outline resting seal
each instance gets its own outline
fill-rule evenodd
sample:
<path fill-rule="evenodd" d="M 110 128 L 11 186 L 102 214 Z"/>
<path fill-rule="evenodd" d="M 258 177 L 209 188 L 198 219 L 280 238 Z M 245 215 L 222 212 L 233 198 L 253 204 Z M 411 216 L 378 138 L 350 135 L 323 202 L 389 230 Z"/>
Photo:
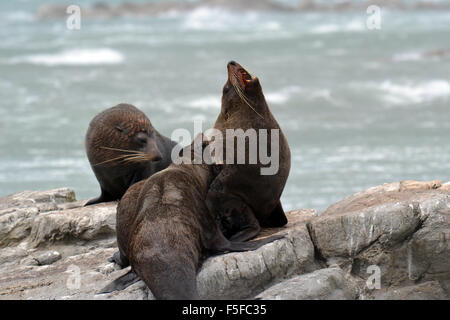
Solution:
<path fill-rule="evenodd" d="M 256 162 L 252 164 L 248 162 L 249 154 L 249 144 L 245 143 L 246 164 L 229 164 L 224 160 L 223 168 L 211 183 L 206 202 L 209 209 L 222 221 L 224 234 L 232 240 L 243 241 L 256 237 L 262 227 L 281 227 L 288 222 L 280 202 L 280 198 L 288 177 L 290 169 L 290 151 L 287 140 L 267 105 L 258 77 L 253 77 L 238 63 L 232 61 L 227 64 L 228 74 L 228 79 L 223 88 L 221 111 L 213 127 L 222 133 L 222 137 L 226 137 L 226 129 L 254 129 L 258 134 L 259 149 L 261 149 L 261 138 L 260 129 L 267 129 L 267 138 L 265 147 L 271 150 L 272 135 L 276 136 L 271 129 L 278 129 L 278 138 L 273 146 L 279 145 L 279 167 L 275 174 L 261 175 L 261 169 L 268 166 L 263 164 L 259 154 Z M 223 159 L 227 158 L 227 150 L 228 138 L 223 145 Z M 236 155 L 237 142 L 234 145 L 235 159 Z"/>
<path fill-rule="evenodd" d="M 121 259 L 130 263 L 132 270 L 103 289 L 101 294 L 124 288 L 137 280 L 136 274 L 144 281 L 157 299 L 197 299 L 196 274 L 203 260 L 209 255 L 221 252 L 254 250 L 266 243 L 282 238 L 276 235 L 268 238 L 250 242 L 232 242 L 225 238 L 215 217 L 208 209 L 204 201 L 210 184 L 221 169 L 214 165 L 200 164 L 173 164 L 149 178 L 130 187 L 119 203 L 117 210 L 117 238 Z M 193 158 L 196 152 L 202 152 L 207 142 L 203 142 L 202 134 L 195 139 L 200 139 L 200 150 L 188 149 L 183 149 L 183 157 Z"/>
<path fill-rule="evenodd" d="M 120 104 L 105 110 L 93 118 L 86 133 L 85 144 L 87 155 L 92 168 L 101 188 L 101 194 L 98 198 L 92 199 L 85 204 L 87 205 L 120 199 L 128 188 L 135 183 L 146 178 L 167 167 L 171 164 L 171 150 L 177 143 L 162 135 L 154 128 L 145 114 L 134 106 L 127 104 Z"/>

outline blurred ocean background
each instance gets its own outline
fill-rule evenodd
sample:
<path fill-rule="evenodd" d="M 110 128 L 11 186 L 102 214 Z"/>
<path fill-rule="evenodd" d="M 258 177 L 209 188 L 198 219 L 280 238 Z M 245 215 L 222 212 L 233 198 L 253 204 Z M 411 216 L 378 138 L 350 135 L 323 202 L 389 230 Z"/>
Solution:
<path fill-rule="evenodd" d="M 282 199 L 285 209 L 314 208 L 320 211 L 348 195 L 379 184 L 410 179 L 450 181 L 450 10 L 397 10 L 382 8 L 380 30 L 366 29 L 367 12 L 363 10 L 287 12 L 246 10 L 239 13 L 225 8 L 198 7 L 186 12 L 171 11 L 148 17 L 125 16 L 83 19 L 83 9 L 96 1 L 73 1 L 81 7 L 81 30 L 67 30 L 65 19 L 36 19 L 36 12 L 41 5 L 50 3 L 73 4 L 67 1 L 17 0 L 0 2 L 0 197 L 23 190 L 42 190 L 64 186 L 75 188 L 78 200 L 97 196 L 100 189 L 85 154 L 84 136 L 91 119 L 102 110 L 122 102 L 132 103 L 145 112 L 158 130 L 169 137 L 176 128 L 185 128 L 193 132 L 193 119 L 203 119 L 205 130 L 213 125 L 219 111 L 222 86 L 226 80 L 226 62 L 236 60 L 259 78 L 271 109 L 287 136 L 292 152 L 291 172 Z"/>

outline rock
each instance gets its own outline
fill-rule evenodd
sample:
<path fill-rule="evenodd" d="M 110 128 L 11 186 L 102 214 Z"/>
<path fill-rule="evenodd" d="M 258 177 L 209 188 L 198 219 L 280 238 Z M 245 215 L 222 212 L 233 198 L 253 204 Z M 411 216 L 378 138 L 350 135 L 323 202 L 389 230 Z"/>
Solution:
<path fill-rule="evenodd" d="M 280 232 L 285 237 L 250 252 L 235 252 L 208 257 L 199 271 L 197 281 L 200 297 L 206 299 L 450 299 L 450 184 L 437 181 L 405 181 L 381 185 L 350 196 L 331 206 L 319 216 L 315 210 L 303 209 L 287 212 L 289 224 L 282 228 L 263 229 L 259 239 Z M 64 188 L 40 192 L 23 192 L 0 199 L 0 299 L 155 299 L 142 280 L 122 291 L 99 295 L 98 291 L 115 279 L 127 272 L 130 268 L 122 269 L 106 260 L 117 250 L 115 228 L 116 202 L 83 207 L 84 201 L 76 201 L 73 191 Z"/>
<path fill-rule="evenodd" d="M 438 300 L 449 299 L 446 296 L 444 291 L 439 282 L 435 281 L 430 281 L 418 285 L 408 286 L 401 288 L 393 289 L 377 294 L 375 299 L 380 300 Z"/>
<path fill-rule="evenodd" d="M 358 298 L 359 290 L 355 280 L 350 280 L 339 267 L 321 269 L 307 274 L 294 277 L 273 286 L 256 296 L 256 299 L 275 300 L 352 300 Z"/>
<path fill-rule="evenodd" d="M 405 181 L 400 182 L 400 187 L 399 191 L 403 191 L 422 190 L 428 190 L 437 189 L 441 187 L 443 183 L 439 180 L 427 181 L 423 181 L 407 180 Z"/>
<path fill-rule="evenodd" d="M 75 194 L 73 190 L 65 188 L 51 190 L 38 192 L 26 191 L 14 194 L 0 199 L 0 247 L 4 247 L 12 244 L 16 244 L 28 236 L 32 227 L 34 220 L 40 213 L 52 210 L 58 210 L 58 205 L 75 201 Z"/>
<path fill-rule="evenodd" d="M 316 216 L 312 211 L 292 211 L 287 214 L 289 222 L 286 228 L 267 230 L 259 238 L 285 229 L 285 238 L 270 243 L 254 251 L 243 253 L 230 253 L 210 258 L 205 261 L 197 277 L 197 283 L 201 299 L 244 299 L 254 296 L 256 292 L 262 291 L 272 284 L 297 274 L 315 270 L 318 266 L 314 256 L 314 249 L 304 222 Z"/>
<path fill-rule="evenodd" d="M 29 240 L 30 246 L 35 247 L 45 243 L 66 240 L 83 240 L 87 241 L 115 235 L 115 231 L 116 201 L 109 203 L 103 203 L 91 206 L 59 211 L 53 211 L 42 214 L 36 217 L 31 230 Z"/>
<path fill-rule="evenodd" d="M 417 204 L 401 203 L 395 203 L 393 204 L 383 204 L 350 212 L 346 211 L 327 211 L 309 225 L 313 240 L 323 257 L 329 259 L 334 257 L 339 258 L 353 258 L 358 255 L 361 251 L 377 241 L 386 244 L 394 244 L 400 242 L 413 233 L 420 223 L 420 212 Z"/>
<path fill-rule="evenodd" d="M 24 249 L 20 247 L 5 247 L 7 248 L 0 249 L 0 258 L 1 264 L 12 262 L 19 260 L 27 256 L 28 252 Z"/>
<path fill-rule="evenodd" d="M 25 191 L 17 193 L 1 198 L 0 199 L 0 209 L 15 208 L 31 207 L 35 207 L 41 205 L 45 207 L 54 204 L 56 205 L 76 201 L 75 193 L 72 189 L 66 188 L 59 188 L 46 191 Z"/>
<path fill-rule="evenodd" d="M 444 184 L 439 188 L 442 190 L 450 190 L 450 182 L 448 182 Z"/>
<path fill-rule="evenodd" d="M 364 279 L 368 277 L 368 268 L 373 265 L 381 269 L 381 283 L 384 288 L 412 285 L 417 279 L 430 280 L 450 280 L 450 239 L 449 235 L 450 229 L 448 209 L 450 205 L 450 192 L 442 188 L 438 182 L 410 182 L 404 183 L 385 184 L 348 197 L 324 211 L 318 218 L 311 221 L 308 226 L 318 254 L 325 259 L 328 265 L 336 263 L 356 276 Z"/>
<path fill-rule="evenodd" d="M 94 296 L 94 300 L 155 300 L 155 299 L 143 281 L 139 281 L 122 291 L 117 291 L 107 294 L 98 294 Z"/>
<path fill-rule="evenodd" d="M 59 252 L 55 251 L 48 251 L 36 257 L 35 259 L 38 263 L 40 265 L 49 265 L 61 259 L 61 255 Z"/>
<path fill-rule="evenodd" d="M 25 266 L 38 266 L 39 264 L 38 260 L 32 257 L 33 256 L 28 256 L 21 260 L 20 260 L 19 264 Z"/>
<path fill-rule="evenodd" d="M 287 237 L 264 246 L 253 252 L 224 254 L 212 257 L 206 260 L 199 273 L 198 284 L 202 297 L 219 299 L 252 297 L 255 292 L 260 292 L 272 284 L 294 275 L 312 271 L 318 267 L 314 257 L 314 250 L 305 223 L 316 216 L 313 211 L 302 210 L 288 213 L 289 227 L 266 230 L 262 237 L 278 232 L 284 232 Z M 27 268 L 18 266 L 14 272 L 0 273 L 0 298 L 5 295 L 9 298 L 28 299 L 150 299 L 154 298 L 142 281 L 120 292 L 114 292 L 107 295 L 98 295 L 95 293 L 128 270 L 118 270 L 116 265 L 108 263 L 107 259 L 118 249 L 101 247 L 92 249 L 88 252 L 69 256 L 47 266 L 34 266 L 27 262 Z M 61 219 L 60 215 L 68 215 L 69 221 L 78 215 L 84 216 L 86 207 L 47 213 L 43 217 L 51 216 L 53 220 L 41 220 L 29 237 L 36 240 L 34 234 L 50 235 L 49 230 L 67 230 L 62 227 L 68 224 L 80 224 L 77 220 L 70 222 Z M 115 203 L 90 206 L 91 215 L 105 216 L 98 208 L 102 208 L 114 214 Z M 39 243 L 49 246 L 50 244 L 69 245 L 49 236 L 39 236 Z M 67 286 L 68 281 L 77 274 L 80 280 L 79 288 Z M 85 239 L 84 232 L 71 232 L 72 237 Z M 112 228 L 107 219 L 99 218 L 99 225 L 107 225 Z M 98 233 L 91 237 L 91 241 L 100 237 Z M 35 251 L 34 256 L 39 257 L 42 251 Z M 76 247 L 77 243 L 72 241 L 70 245 Z M 75 250 L 64 249 L 69 253 Z M 47 224 L 51 227 L 41 228 Z"/>
<path fill-rule="evenodd" d="M 98 268 L 98 271 L 102 273 L 103 274 L 108 275 L 113 272 L 117 270 L 120 270 L 120 268 L 117 264 L 113 263 L 108 263 Z"/>
<path fill-rule="evenodd" d="M 447 208 L 437 209 L 433 211 L 425 211 L 425 219 L 421 227 L 412 237 L 407 246 L 408 254 L 408 270 L 409 278 L 413 280 L 421 279 L 429 279 L 446 280 L 450 279 L 450 202 L 447 202 Z"/>

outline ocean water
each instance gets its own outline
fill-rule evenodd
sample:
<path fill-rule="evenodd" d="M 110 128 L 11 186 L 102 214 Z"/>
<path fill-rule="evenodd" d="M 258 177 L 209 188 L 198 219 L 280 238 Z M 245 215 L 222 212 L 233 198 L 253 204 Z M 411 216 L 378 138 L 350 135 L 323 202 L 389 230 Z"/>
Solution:
<path fill-rule="evenodd" d="M 24 190 L 42 190 L 65 186 L 74 188 L 79 200 L 99 195 L 99 186 L 90 168 L 84 149 L 84 136 L 91 119 L 102 110 L 122 102 L 131 103 L 144 111 L 158 130 L 169 137 L 176 128 L 185 128 L 193 132 L 193 120 L 204 120 L 204 130 L 212 126 L 220 109 L 221 89 L 226 80 L 226 62 L 236 60 L 259 78 L 271 109 L 288 138 L 292 154 L 291 172 L 282 199 L 285 209 L 314 208 L 320 211 L 346 196 L 372 186 L 400 180 L 450 180 L 450 54 L 426 54 L 434 50 L 450 48 L 450 11 L 438 10 L 399 11 L 382 9 L 380 30 L 366 29 L 366 11 L 322 12 L 234 12 L 223 9 L 200 8 L 182 13 L 174 11 L 152 17 L 119 17 L 112 19 L 82 19 L 81 30 L 67 30 L 65 19 L 35 20 L 36 8 L 49 1 L 22 1 L 0 1 L 0 196 Z M 78 1 L 83 7 L 95 1 Z"/>

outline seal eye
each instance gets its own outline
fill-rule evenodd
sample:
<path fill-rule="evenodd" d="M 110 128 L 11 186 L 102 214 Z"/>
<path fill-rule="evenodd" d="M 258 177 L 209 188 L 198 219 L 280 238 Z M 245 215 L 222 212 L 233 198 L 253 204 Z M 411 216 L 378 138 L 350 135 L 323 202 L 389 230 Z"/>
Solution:
<path fill-rule="evenodd" d="M 224 87 L 223 90 L 223 94 L 225 94 L 230 90 L 231 86 L 228 82 Z"/>
<path fill-rule="evenodd" d="M 147 142 L 147 135 L 145 133 L 139 132 L 141 133 L 138 133 L 135 137 L 136 142 L 141 145 L 145 145 Z"/>

